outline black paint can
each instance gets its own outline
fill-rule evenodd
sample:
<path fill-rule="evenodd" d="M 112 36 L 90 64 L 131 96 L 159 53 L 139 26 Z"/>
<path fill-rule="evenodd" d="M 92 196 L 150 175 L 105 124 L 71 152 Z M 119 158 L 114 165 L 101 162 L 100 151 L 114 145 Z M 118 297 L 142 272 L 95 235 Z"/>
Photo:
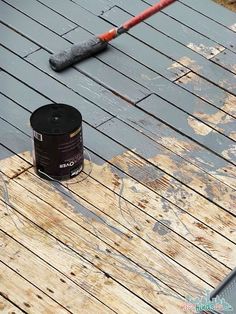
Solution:
<path fill-rule="evenodd" d="M 51 104 L 40 107 L 31 114 L 30 123 L 33 130 L 33 136 L 34 148 L 33 150 L 34 164 L 37 174 L 45 179 L 66 180 L 74 177 L 80 173 L 83 168 L 84 157 L 83 152 L 82 121 L 82 117 L 79 111 L 74 107 L 64 104 Z"/>

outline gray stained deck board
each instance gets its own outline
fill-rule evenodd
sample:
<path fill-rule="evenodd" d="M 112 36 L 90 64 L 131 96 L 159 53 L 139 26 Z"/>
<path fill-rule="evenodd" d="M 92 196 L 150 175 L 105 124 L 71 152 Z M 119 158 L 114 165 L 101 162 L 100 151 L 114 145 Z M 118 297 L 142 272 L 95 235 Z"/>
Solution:
<path fill-rule="evenodd" d="M 49 15 L 49 10 L 43 5 L 37 1 L 36 0 L 28 1 L 26 6 L 24 1 L 10 0 L 3 0 L 7 3 L 16 8 L 20 11 L 28 16 L 32 19 L 45 26 L 57 33 L 57 34 L 62 35 L 74 28 L 76 27 L 76 24 L 66 19 L 52 11 L 51 11 Z"/>
<path fill-rule="evenodd" d="M 76 107 L 80 106 L 79 107 L 83 114 L 85 119 L 90 123 L 95 126 L 99 125 L 112 117 L 110 114 L 101 110 L 101 109 L 67 88 L 60 83 L 54 80 L 52 80 L 43 73 L 28 63 L 7 50 L 3 48 L 0 48 L 2 57 L 1 62 L 1 67 L 8 71 L 19 79 L 23 81 L 30 86 L 36 90 L 40 92 L 54 102 L 64 103 L 68 103 L 68 101 Z M 10 60 L 7 58 L 11 58 L 11 63 L 5 63 L 5 60 Z M 41 102 L 36 105 L 40 106 Z"/>
<path fill-rule="evenodd" d="M 183 87 L 193 93 L 210 103 L 216 107 L 222 109 L 221 113 L 226 112 L 232 117 L 236 118 L 236 108 L 233 104 L 236 102 L 236 98 L 233 94 L 228 93 L 220 88 L 211 84 L 210 82 L 194 73 L 191 72 L 177 80 L 175 83 L 182 87 Z M 227 118 L 225 121 L 223 115 L 222 118 L 223 118 L 221 121 L 221 115 L 219 110 L 215 117 L 216 119 L 214 119 L 214 114 L 211 116 L 207 116 L 206 119 L 210 122 L 212 119 L 212 123 L 216 123 L 225 122 L 227 123 Z M 233 135 L 234 128 L 230 131 Z M 229 121 L 232 119 L 228 116 Z"/>
<path fill-rule="evenodd" d="M 64 49 L 70 46 L 70 43 L 66 41 L 58 35 L 51 31 L 46 28 L 30 18 L 18 11 L 7 4 L 1 0 L 0 20 L 7 25 L 31 40 L 39 46 L 42 46 L 49 51 L 56 51 L 59 49 Z"/>
<path fill-rule="evenodd" d="M 181 0 L 181 2 L 189 6 L 195 10 L 210 18 L 219 23 L 232 30 L 236 31 L 236 14 L 228 9 L 221 6 L 221 5 L 214 3 L 210 1 L 200 0 L 197 1 L 193 0 Z"/>
<path fill-rule="evenodd" d="M 225 48 L 217 43 L 206 37 L 200 34 L 193 29 L 192 29 L 171 17 L 166 15 L 161 11 L 144 21 L 144 23 L 151 26 L 160 32 L 166 35 L 175 41 L 202 55 L 207 58 L 209 58 L 217 54 Z M 149 7 L 148 4 L 140 1 L 134 6 L 131 1 L 120 0 L 120 2 L 115 4 L 116 6 L 133 15 L 135 15 Z M 103 18 L 103 13 L 100 17 Z"/>
<path fill-rule="evenodd" d="M 162 145 L 196 166 L 220 180 L 225 180 L 221 173 L 228 168 L 232 172 L 232 168 L 228 162 L 212 153 L 208 150 L 190 140 L 163 123 L 153 117 L 130 105 L 121 100 L 115 103 L 103 102 L 101 104 L 104 109 L 139 131 L 151 138 L 158 143 Z M 31 111 L 37 108 L 39 103 L 45 102 L 46 98 L 44 98 L 31 89 L 4 72 L 0 73 L 0 91 L 19 103 L 23 107 Z M 104 151 L 107 152 L 107 160 L 111 159 L 113 155 L 113 147 L 111 144 L 109 149 Z M 35 101 L 30 102 L 24 97 L 22 95 L 34 96 Z M 66 81 L 68 87 L 76 90 L 76 86 Z M 236 187 L 236 185 L 226 180 L 226 184 L 232 185 L 232 187 Z M 16 86 L 13 93 L 11 87 L 12 85 Z M 84 116 L 85 113 L 79 108 Z M 174 161 L 177 162 L 176 156 Z M 30 96 L 28 100 L 32 100 Z M 38 104 L 35 107 L 34 103 Z M 193 149 L 188 149 L 189 146 Z M 186 147 L 184 150 L 184 144 Z M 91 123 L 90 120 L 87 121 Z"/>
<path fill-rule="evenodd" d="M 116 2 L 117 4 L 117 0 L 96 0 L 96 2 L 94 1 L 95 2 L 84 0 L 74 0 L 73 2 L 77 3 L 80 6 L 86 9 L 92 13 L 98 16 L 108 10 L 115 5 Z"/>
<path fill-rule="evenodd" d="M 214 56 L 211 60 L 225 68 L 226 68 L 235 74 L 236 74 L 236 54 L 231 51 L 227 49 L 222 52 L 221 52 L 216 56 Z M 235 15 L 236 16 L 236 12 Z M 234 18 L 236 19 L 236 17 Z"/>
<path fill-rule="evenodd" d="M 83 97 L 88 97 L 88 94 L 85 94 L 81 89 L 78 83 L 77 82 L 77 74 L 75 70 L 71 69 L 70 74 L 67 78 L 65 75 L 62 78 L 61 75 L 54 72 L 48 69 L 46 65 L 48 57 L 46 52 L 42 52 L 40 51 L 35 54 L 30 55 L 28 59 L 28 60 L 38 67 L 44 71 L 48 73 L 57 79 L 61 79 L 62 83 L 63 83 L 70 88 L 71 88 L 76 92 L 80 93 Z M 105 103 L 101 103 L 100 101 L 99 105 L 105 110 L 115 115 L 120 114 L 119 110 L 113 108 L 113 106 L 107 105 L 107 100 Z M 230 123 L 230 119 L 228 119 L 229 121 L 228 133 L 232 132 L 232 130 L 231 129 L 235 122 L 235 121 L 232 117 L 232 123 Z M 215 109 L 210 107 L 212 114 L 220 114 L 220 112 Z M 199 99 L 196 103 L 196 109 L 200 110 L 200 109 Z M 213 130 L 202 124 L 203 129 L 205 126 L 210 133 Z M 206 113 L 206 110 L 203 106 L 202 111 Z M 222 120 L 225 116 L 225 114 L 222 114 Z M 158 113 L 156 113 L 156 117 L 159 118 Z M 124 120 L 126 112 L 123 116 Z M 121 105 L 124 102 L 120 102 Z M 118 104 L 114 105 L 118 107 Z M 185 117 L 187 115 L 183 113 Z M 225 126 L 222 123 L 223 127 Z M 89 98 L 92 100 L 94 99 Z M 168 106 L 170 106 L 169 103 Z M 225 129 L 227 129 L 226 126 Z"/>
<path fill-rule="evenodd" d="M 0 23 L 0 36 L 1 44 L 8 47 L 10 49 L 14 51 L 17 50 L 19 55 L 23 57 L 31 53 L 39 48 L 40 47 L 23 37 L 24 36 L 19 36 L 19 34 L 11 30 L 6 26 L 5 25 Z"/>
<path fill-rule="evenodd" d="M 97 80 L 103 85 L 113 90 L 125 98 L 127 98 L 132 102 L 136 102 L 144 98 L 150 94 L 148 90 L 136 83 L 131 81 L 130 79 L 115 71 L 111 68 L 105 65 L 100 62 L 99 61 L 96 67 L 92 66 L 86 68 L 86 74 L 90 76 L 97 76 Z M 18 18 L 14 24 L 18 31 L 22 32 L 26 35 L 32 38 L 38 37 L 39 45 L 51 51 L 57 51 L 63 49 L 61 45 L 61 41 L 65 42 L 64 48 L 68 47 L 69 43 L 67 40 L 60 37 L 53 33 L 49 30 L 38 24 L 29 18 L 21 14 L 17 11 L 13 11 L 15 12 Z M 35 33 L 35 28 L 31 27 L 31 23 L 35 23 L 37 27 L 36 34 Z M 15 10 L 9 6 L 8 10 L 10 15 L 11 10 Z M 55 41 L 53 41 L 52 36 L 56 36 Z M 10 17 L 5 16 L 6 22 Z M 57 43 L 57 39 L 59 39 L 60 43 Z M 93 85 L 97 84 L 93 80 Z M 40 29 L 43 29 L 42 33 Z M 99 71 L 97 70 L 99 67 Z"/>
<path fill-rule="evenodd" d="M 212 130 L 207 127 L 206 128 L 202 125 L 199 126 L 198 122 L 184 113 L 180 112 L 180 110 L 171 105 L 164 100 L 155 95 L 152 95 L 143 101 L 138 104 L 139 107 L 152 114 L 156 116 L 161 120 L 175 128 L 180 131 L 184 134 L 195 140 L 207 148 L 218 154 L 218 155 L 235 164 L 236 162 L 236 157 L 234 152 L 235 146 L 235 142 Z M 227 151 L 232 153 L 232 155 L 225 157 Z M 178 117 L 178 119 L 175 118 Z"/>
<path fill-rule="evenodd" d="M 154 29 L 148 25 L 141 24 L 128 31 L 130 35 L 122 36 L 115 41 L 116 47 L 123 46 L 130 41 L 134 48 L 137 46 L 134 39 L 129 37 L 131 35 L 144 42 L 148 45 L 153 48 L 200 75 L 206 78 L 210 81 L 220 86 L 230 92 L 236 94 L 236 90 L 235 75 L 216 64 L 212 64 L 210 68 L 208 65 L 209 63 L 206 58 L 168 37 L 158 31 L 158 28 Z M 131 18 L 131 16 L 119 8 L 112 8 L 112 9 L 103 14 L 103 18 L 113 23 L 118 26 L 125 20 Z M 140 54 L 140 51 L 133 48 L 133 52 L 136 51 L 136 55 Z M 178 65 L 173 62 L 172 67 L 178 69 Z M 148 50 L 146 48 L 146 58 L 149 58 Z M 158 71 L 158 63 L 156 68 L 150 67 Z M 234 39 L 236 42 L 236 34 L 234 34 Z M 143 64 L 148 65 L 146 60 Z"/>
<path fill-rule="evenodd" d="M 191 91 L 191 93 L 186 92 L 164 78 L 158 75 L 158 74 L 132 59 L 112 46 L 104 52 L 97 55 L 98 59 L 137 82 L 151 91 L 163 97 L 178 107 L 199 119 L 210 126 L 218 130 L 231 138 L 235 138 L 232 131 L 232 127 L 236 121 L 226 114 L 225 113 L 236 116 L 233 106 L 226 105 L 228 100 L 233 101 L 236 97 L 231 94 L 226 92 L 219 87 L 214 85 L 207 81 L 206 82 L 206 86 L 210 86 L 212 92 L 209 94 L 209 90 L 205 91 L 205 85 L 201 88 L 197 86 L 198 82 L 204 81 L 197 75 L 192 89 L 188 88 L 185 84 L 180 84 L 178 85 Z M 77 28 L 75 31 L 69 32 L 66 36 L 70 41 L 74 42 L 77 40 L 85 40 L 89 38 L 89 33 L 81 28 Z M 209 118 L 215 115 L 221 116 L 225 123 L 218 126 L 218 120 L 209 121 Z M 84 66 L 90 66 L 91 63 L 96 65 L 96 61 L 93 62 L 89 59 L 75 67 L 79 69 Z M 26 59 L 30 60 L 40 59 L 35 57 L 40 55 L 40 52 L 36 52 Z M 39 65 L 45 69 L 46 59 Z M 203 100 L 205 99 L 218 108 L 213 107 Z M 220 93 L 223 97 L 215 99 L 215 95 L 219 95 Z M 200 94 L 202 100 L 192 94 L 194 94 Z M 181 81 L 183 77 L 188 77 L 188 73 L 187 75 L 180 78 L 177 82 Z M 204 111 L 205 115 L 197 114 Z M 217 108 L 224 110 L 222 111 L 217 109 Z"/>
<path fill-rule="evenodd" d="M 223 46 L 217 43 L 206 36 L 202 35 L 194 29 L 191 28 L 172 17 L 167 15 L 161 11 L 144 21 L 144 24 L 151 26 L 159 32 L 166 35 L 172 39 L 176 42 L 181 44 L 187 47 L 192 50 L 197 52 L 207 58 L 209 58 L 217 54 L 221 51 L 225 49 Z M 132 3 L 124 0 L 120 0 L 111 10 L 119 8 L 125 11 L 130 14 L 135 15 L 148 8 L 148 3 L 140 1 L 133 7 Z M 105 15 L 109 13 L 109 11 L 100 15 L 101 19 Z M 157 2 L 154 1 L 153 4 Z"/>
<path fill-rule="evenodd" d="M 112 160 L 115 156 L 122 155 L 126 150 L 119 144 L 106 137 L 112 134 L 111 132 L 105 132 L 106 136 L 105 136 L 94 130 L 90 126 L 84 125 L 85 146 L 90 147 L 88 148 L 101 156 L 106 160 Z M 134 144 L 136 144 L 135 137 L 140 143 L 137 147 L 137 153 L 143 157 L 150 161 L 153 156 L 165 156 L 170 159 L 178 166 L 184 168 L 184 162 L 177 156 L 147 138 L 142 136 L 142 141 L 140 141 L 140 135 L 135 135 L 133 137 Z M 0 116 L 19 129 L 30 137 L 31 131 L 26 123 L 29 121 L 30 113 L 26 111 L 22 108 L 17 106 L 15 103 L 11 102 L 6 103 L 3 98 L 3 103 L 11 106 L 12 110 L 17 112 L 17 116 L 7 114 L 4 108 L 0 111 Z M 195 184 L 191 185 L 192 172 L 190 173 L 184 173 L 176 171 L 172 174 L 168 167 L 160 166 L 160 169 L 156 169 L 152 164 L 146 166 L 153 174 L 156 172 L 156 177 L 164 176 L 165 172 L 173 176 L 173 186 L 177 189 L 178 185 L 181 190 L 181 185 L 175 178 L 188 186 L 204 196 L 206 195 Z M 221 191 L 225 194 L 226 190 L 228 194 L 232 195 L 232 200 L 234 197 L 234 192 L 219 182 L 215 181 L 214 184 L 218 186 L 219 190 L 215 195 L 211 193 L 207 194 L 207 198 L 220 205 L 220 206 L 224 206 L 224 202 L 221 203 L 217 198 L 217 194 Z M 195 169 L 196 175 L 199 175 L 199 180 L 207 186 L 206 189 L 209 190 L 213 180 L 210 176 L 200 172 Z M 130 135 L 132 130 L 123 124 L 122 130 Z M 129 146 L 129 149 L 133 150 L 133 146 Z M 227 209 L 231 211 L 230 207 L 234 205 L 230 205 Z M 142 180 L 142 176 L 136 177 Z M 116 123 L 120 123 L 117 119 Z M 150 151 L 146 151 L 148 147 Z M 19 120 L 18 116 L 22 118 Z M 14 149 L 12 146 L 9 148 Z M 103 131 L 105 129 L 101 127 Z M 132 133 L 135 133 L 134 129 Z M 143 144 L 145 140 L 145 146 Z M 144 149 L 140 147 L 146 147 Z M 137 175 L 136 173 L 131 175 Z M 194 170 L 194 166 L 192 170 Z"/>
<path fill-rule="evenodd" d="M 172 17 L 183 24 L 191 28 L 210 39 L 236 53 L 235 37 L 235 33 L 212 20 L 198 12 L 188 7 L 181 3 L 182 2 L 177 1 L 177 2 L 161 11 Z M 144 0 L 151 5 L 155 3 L 155 0 Z"/>
<path fill-rule="evenodd" d="M 84 28 L 93 34 L 102 33 L 114 27 L 109 23 L 96 16 L 74 3 L 68 0 L 66 7 L 65 7 L 64 3 L 57 1 L 57 2 L 49 0 L 43 0 L 43 4 L 44 3 L 52 8 L 67 18 L 80 26 Z M 134 50 L 138 50 L 139 53 L 137 57 L 140 62 L 144 62 L 146 66 L 154 69 L 158 68 L 160 72 L 171 80 L 174 80 L 181 76 L 189 71 L 187 68 L 177 63 L 178 66 L 174 69 L 171 67 L 173 63 L 173 59 L 167 57 L 157 51 L 138 41 L 134 39 L 130 38 L 128 39 L 133 41 L 132 45 Z M 150 56 L 147 60 L 147 55 L 148 53 Z M 123 35 L 123 38 L 126 38 L 126 35 Z M 78 21 L 78 16 L 81 18 Z"/>

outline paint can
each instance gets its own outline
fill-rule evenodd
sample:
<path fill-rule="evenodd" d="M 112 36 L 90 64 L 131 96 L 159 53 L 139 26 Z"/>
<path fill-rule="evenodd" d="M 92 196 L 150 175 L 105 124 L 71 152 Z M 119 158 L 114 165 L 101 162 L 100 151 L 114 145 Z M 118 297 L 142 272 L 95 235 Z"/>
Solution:
<path fill-rule="evenodd" d="M 45 179 L 66 180 L 74 177 L 82 171 L 84 162 L 82 128 L 82 117 L 79 111 L 74 107 L 64 104 L 49 104 L 39 108 L 33 112 L 30 118 L 30 122 L 33 132 L 33 152 L 34 166 L 37 174 Z"/>

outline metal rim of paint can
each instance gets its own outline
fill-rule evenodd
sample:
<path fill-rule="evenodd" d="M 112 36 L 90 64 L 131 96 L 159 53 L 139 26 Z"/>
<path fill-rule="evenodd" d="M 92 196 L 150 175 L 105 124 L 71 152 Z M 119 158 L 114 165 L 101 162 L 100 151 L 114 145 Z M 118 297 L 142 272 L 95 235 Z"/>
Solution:
<path fill-rule="evenodd" d="M 34 166 L 37 174 L 45 179 L 58 180 L 67 180 L 76 176 L 82 171 L 84 162 L 82 127 L 82 117 L 80 112 L 72 106 L 59 103 L 61 104 L 50 104 L 40 107 L 33 112 L 30 118 L 30 122 L 33 133 L 33 152 Z"/>

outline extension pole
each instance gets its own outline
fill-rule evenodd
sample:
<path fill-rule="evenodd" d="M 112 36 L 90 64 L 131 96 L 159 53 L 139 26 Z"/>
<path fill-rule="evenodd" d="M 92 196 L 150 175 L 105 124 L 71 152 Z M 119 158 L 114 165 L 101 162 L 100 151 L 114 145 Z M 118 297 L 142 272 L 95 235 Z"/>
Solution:
<path fill-rule="evenodd" d="M 159 2 L 152 6 L 148 8 L 136 16 L 127 21 L 117 28 L 114 28 L 102 34 L 95 36 L 88 40 L 77 44 L 72 45 L 69 49 L 60 52 L 52 55 L 49 60 L 50 65 L 52 69 L 56 71 L 60 71 L 72 65 L 73 64 L 91 56 L 107 48 L 108 42 L 122 34 L 127 32 L 133 27 L 169 5 L 177 0 L 160 0 Z"/>

